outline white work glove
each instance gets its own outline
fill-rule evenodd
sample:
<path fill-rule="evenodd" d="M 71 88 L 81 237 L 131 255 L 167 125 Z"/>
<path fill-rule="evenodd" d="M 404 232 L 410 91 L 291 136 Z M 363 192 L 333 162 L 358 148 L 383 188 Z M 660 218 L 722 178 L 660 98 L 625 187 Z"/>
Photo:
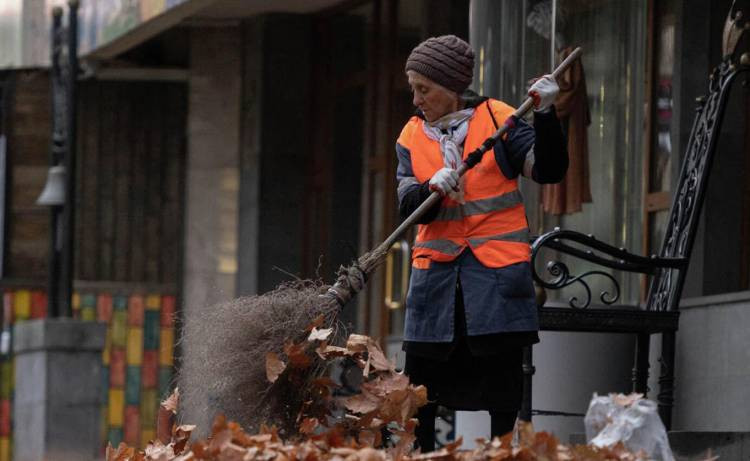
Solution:
<path fill-rule="evenodd" d="M 433 191 L 437 190 L 443 195 L 449 194 L 451 192 L 457 190 L 459 182 L 459 175 L 455 169 L 444 167 L 436 172 L 429 181 L 429 189 Z"/>
<path fill-rule="evenodd" d="M 533 100 L 534 106 L 534 110 L 538 112 L 547 112 L 549 108 L 554 102 L 559 92 L 559 88 L 557 82 L 551 74 L 547 74 L 536 80 L 529 89 L 528 94 Z"/>

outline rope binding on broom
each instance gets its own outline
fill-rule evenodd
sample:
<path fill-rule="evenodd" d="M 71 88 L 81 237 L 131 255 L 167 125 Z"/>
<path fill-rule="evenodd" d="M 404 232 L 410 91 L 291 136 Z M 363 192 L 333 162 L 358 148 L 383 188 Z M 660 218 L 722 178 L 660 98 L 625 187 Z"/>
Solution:
<path fill-rule="evenodd" d="M 337 281 L 332 286 L 328 288 L 326 295 L 331 297 L 337 301 L 341 308 L 360 291 L 362 290 L 367 282 L 367 273 L 360 267 L 358 261 L 348 267 L 340 266 L 338 273 Z"/>

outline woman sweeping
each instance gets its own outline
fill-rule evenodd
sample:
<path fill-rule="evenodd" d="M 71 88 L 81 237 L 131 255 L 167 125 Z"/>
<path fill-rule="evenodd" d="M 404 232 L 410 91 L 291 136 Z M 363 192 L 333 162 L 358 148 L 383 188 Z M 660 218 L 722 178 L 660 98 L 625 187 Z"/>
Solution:
<path fill-rule="evenodd" d="M 535 81 L 528 93 L 534 100 L 534 127 L 512 116 L 513 108 L 500 101 L 483 97 L 467 89 L 473 78 L 474 54 L 467 42 L 451 35 L 428 39 L 412 50 L 405 67 L 417 111 L 401 131 L 396 145 L 399 208 L 403 218 L 409 215 L 434 191 L 439 191 L 444 198 L 421 219 L 412 257 L 412 272 L 406 304 L 406 319 L 403 348 L 406 353 L 405 370 L 413 383 L 427 385 L 430 403 L 418 412 L 417 442 L 424 453 L 435 448 L 435 415 L 438 404 L 457 410 L 488 410 L 491 416 L 491 435 L 501 435 L 512 430 L 522 398 L 522 347 L 539 342 L 537 312 L 530 268 L 529 231 L 518 183 L 519 174 L 540 183 L 557 183 L 564 177 L 568 163 L 565 140 L 552 104 L 559 90 L 556 81 L 549 75 Z M 513 127 L 477 165 L 460 178 L 455 171 L 466 156 L 505 123 Z"/>

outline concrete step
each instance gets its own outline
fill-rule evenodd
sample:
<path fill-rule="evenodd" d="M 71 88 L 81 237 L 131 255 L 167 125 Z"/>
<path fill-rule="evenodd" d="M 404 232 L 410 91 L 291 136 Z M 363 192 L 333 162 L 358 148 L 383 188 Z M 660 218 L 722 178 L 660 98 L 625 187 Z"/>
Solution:
<path fill-rule="evenodd" d="M 719 456 L 719 461 L 750 461 L 750 432 L 708 432 L 686 431 L 673 431 L 668 434 L 670 445 L 677 461 L 694 461 L 703 460 L 709 448 L 713 456 Z M 585 435 L 580 433 L 570 435 L 570 444 L 585 444 Z"/>

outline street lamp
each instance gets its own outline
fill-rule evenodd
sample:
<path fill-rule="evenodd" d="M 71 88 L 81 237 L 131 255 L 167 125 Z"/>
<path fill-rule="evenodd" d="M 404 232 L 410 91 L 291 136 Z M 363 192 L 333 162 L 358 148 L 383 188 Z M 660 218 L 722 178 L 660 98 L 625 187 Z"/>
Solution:
<path fill-rule="evenodd" d="M 52 140 L 50 152 L 50 167 L 45 187 L 37 200 L 37 204 L 50 207 L 50 252 L 48 290 L 48 311 L 50 317 L 72 316 L 73 245 L 75 222 L 75 162 L 76 140 L 76 81 L 78 73 L 77 46 L 77 26 L 78 0 L 68 0 L 69 8 L 67 30 L 63 28 L 62 21 L 63 11 L 61 7 L 54 7 L 52 13 L 50 80 L 52 84 Z M 62 40 L 65 34 L 68 40 Z"/>

